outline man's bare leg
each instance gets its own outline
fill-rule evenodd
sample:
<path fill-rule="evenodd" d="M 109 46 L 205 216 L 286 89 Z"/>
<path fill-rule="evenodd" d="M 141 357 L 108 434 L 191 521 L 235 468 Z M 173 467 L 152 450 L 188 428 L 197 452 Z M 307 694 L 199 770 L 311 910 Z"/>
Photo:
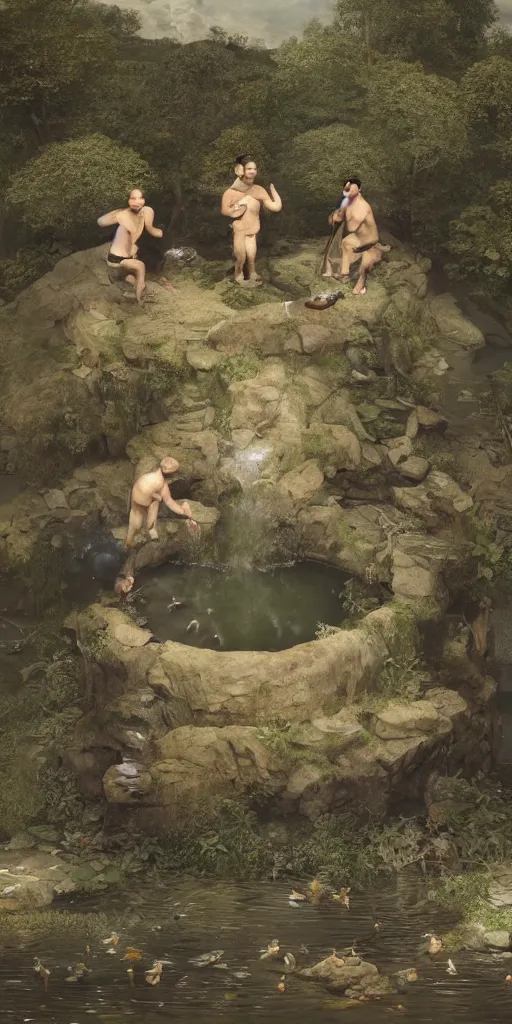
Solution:
<path fill-rule="evenodd" d="M 156 528 L 156 524 L 158 516 L 159 506 L 159 501 L 153 501 L 148 508 L 147 522 L 147 526 L 149 537 L 153 540 L 158 540 L 158 532 Z"/>
<path fill-rule="evenodd" d="M 342 240 L 341 255 L 341 280 L 347 282 L 350 276 L 350 266 L 360 258 L 353 250 L 358 247 L 359 241 L 355 234 L 349 234 Z"/>
<path fill-rule="evenodd" d="M 376 247 L 375 247 L 363 254 L 358 280 L 353 290 L 353 295 L 364 295 L 366 291 L 367 276 L 382 259 L 382 252 Z"/>
<path fill-rule="evenodd" d="M 262 279 L 256 272 L 255 263 L 257 252 L 257 239 L 256 235 L 248 235 L 246 238 L 246 250 L 249 276 L 249 280 L 255 283 L 261 283 Z"/>
<path fill-rule="evenodd" d="M 122 261 L 121 268 L 130 272 L 126 279 L 130 278 L 134 279 L 135 287 L 135 291 L 137 302 L 140 304 L 145 287 L 145 265 L 141 260 L 129 258 Z"/>
<path fill-rule="evenodd" d="M 125 542 L 125 547 L 129 548 L 133 547 L 136 534 L 141 530 L 144 520 L 145 509 L 132 502 L 130 510 L 127 536 Z"/>
<path fill-rule="evenodd" d="M 242 285 L 244 282 L 244 266 L 247 258 L 246 245 L 246 236 L 238 232 L 234 232 L 233 245 L 235 260 L 235 282 Z"/>

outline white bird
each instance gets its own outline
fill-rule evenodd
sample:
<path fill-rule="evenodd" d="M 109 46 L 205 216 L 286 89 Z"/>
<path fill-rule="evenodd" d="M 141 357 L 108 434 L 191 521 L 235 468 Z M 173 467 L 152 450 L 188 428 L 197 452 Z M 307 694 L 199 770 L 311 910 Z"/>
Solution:
<path fill-rule="evenodd" d="M 192 631 L 193 631 L 197 632 L 199 628 L 199 623 L 197 619 L 193 619 L 188 625 L 186 628 L 186 632 L 188 633 Z"/>
<path fill-rule="evenodd" d="M 451 975 L 455 975 L 458 973 L 456 968 L 452 960 L 448 959 L 447 973 Z"/>

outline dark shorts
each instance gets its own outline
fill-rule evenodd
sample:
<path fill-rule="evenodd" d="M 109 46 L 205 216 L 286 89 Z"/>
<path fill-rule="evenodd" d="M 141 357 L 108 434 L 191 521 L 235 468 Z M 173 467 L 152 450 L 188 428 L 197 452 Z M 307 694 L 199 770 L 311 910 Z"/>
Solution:
<path fill-rule="evenodd" d="M 116 265 L 121 264 L 124 260 L 130 257 L 125 257 L 119 256 L 109 252 L 107 258 L 107 262 L 112 265 Z"/>

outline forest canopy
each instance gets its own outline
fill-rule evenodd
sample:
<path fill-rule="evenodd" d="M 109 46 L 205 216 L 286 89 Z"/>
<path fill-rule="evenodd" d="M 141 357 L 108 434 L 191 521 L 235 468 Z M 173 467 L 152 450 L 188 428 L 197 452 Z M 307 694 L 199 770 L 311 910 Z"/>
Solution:
<path fill-rule="evenodd" d="M 137 14 L 90 0 L 2 0 L 0 7 L 0 170 L 5 196 L 0 267 L 0 295 L 8 298 L 41 271 L 41 258 L 51 249 L 83 248 L 101 242 L 95 219 L 108 208 L 124 203 L 128 187 L 144 186 L 171 238 L 212 246 L 225 230 L 218 212 L 219 191 L 231 180 L 236 152 L 253 151 L 265 182 L 275 181 L 285 203 L 278 230 L 291 239 L 325 232 L 327 217 L 348 175 L 360 174 L 365 193 L 383 224 L 477 292 L 504 302 L 510 290 L 512 267 L 512 224 L 509 183 L 512 161 L 512 38 L 499 24 L 495 0 L 343 0 L 338 0 L 330 26 L 311 21 L 300 38 L 290 38 L 275 51 L 213 27 L 207 39 L 189 44 L 140 38 Z"/>

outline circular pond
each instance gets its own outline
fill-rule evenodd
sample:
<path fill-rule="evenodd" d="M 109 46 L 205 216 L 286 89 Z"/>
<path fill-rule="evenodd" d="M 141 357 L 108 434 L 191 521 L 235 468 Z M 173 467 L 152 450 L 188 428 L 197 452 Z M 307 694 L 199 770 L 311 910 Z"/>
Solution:
<path fill-rule="evenodd" d="M 286 649 L 314 639 L 321 624 L 339 626 L 347 616 L 343 603 L 348 574 L 333 567 L 312 561 L 304 561 L 265 569 L 173 564 L 141 573 L 137 580 L 136 605 L 145 617 L 156 638 L 161 641 L 173 641 L 198 647 L 231 651 L 250 650 L 276 651 Z"/>

